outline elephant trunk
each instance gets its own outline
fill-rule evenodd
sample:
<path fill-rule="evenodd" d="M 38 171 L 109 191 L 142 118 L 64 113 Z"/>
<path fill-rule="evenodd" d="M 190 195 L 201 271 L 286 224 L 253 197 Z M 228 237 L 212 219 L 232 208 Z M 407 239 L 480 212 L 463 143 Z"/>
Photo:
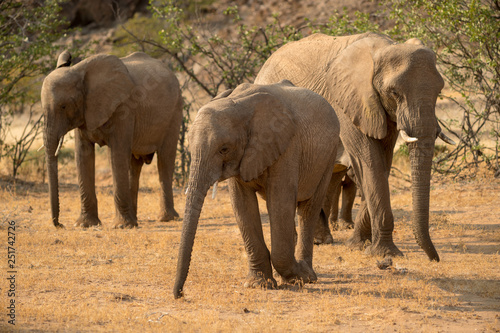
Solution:
<path fill-rule="evenodd" d="M 61 136 L 60 140 L 57 135 L 51 130 L 50 119 L 48 122 L 45 132 L 44 140 L 44 144 L 46 148 L 46 156 L 48 177 L 49 187 L 49 191 L 51 210 L 52 221 L 55 227 L 59 228 L 64 226 L 59 223 L 59 217 L 60 207 L 59 202 L 58 179 L 58 161 L 57 154 L 60 147 L 63 139 Z"/>
<path fill-rule="evenodd" d="M 204 201 L 209 188 L 212 182 L 211 182 L 205 177 L 200 176 L 199 167 L 193 167 L 191 172 L 190 179 L 188 186 L 185 210 L 183 221 L 183 226 L 179 250 L 176 278 L 173 291 L 175 299 L 183 297 L 183 287 L 187 277 L 188 273 L 195 236 L 199 218 Z"/>
<path fill-rule="evenodd" d="M 413 224 L 413 230 L 418 244 L 425 252 L 431 260 L 439 261 L 439 256 L 431 240 L 429 233 L 429 208 L 430 186 L 431 170 L 434 147 L 434 140 L 420 140 L 409 144 L 410 159 L 412 182 Z"/>
<path fill-rule="evenodd" d="M 50 198 L 51 210 L 52 221 L 55 227 L 62 227 L 62 224 L 59 223 L 59 212 L 60 208 L 59 203 L 58 180 L 58 161 L 56 156 L 52 153 L 47 152 L 46 154 L 48 171 L 49 189 Z"/>

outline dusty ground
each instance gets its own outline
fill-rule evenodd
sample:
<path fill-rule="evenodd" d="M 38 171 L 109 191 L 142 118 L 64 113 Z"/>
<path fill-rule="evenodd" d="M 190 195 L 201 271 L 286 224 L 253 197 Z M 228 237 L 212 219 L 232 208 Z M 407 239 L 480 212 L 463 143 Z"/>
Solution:
<path fill-rule="evenodd" d="M 319 277 L 318 283 L 303 286 L 283 286 L 278 290 L 256 290 L 243 288 L 247 267 L 243 244 L 233 217 L 227 191 L 222 183 L 216 199 L 207 198 L 198 230 L 190 272 L 185 287 L 185 300 L 174 300 L 172 294 L 178 247 L 182 221 L 162 223 L 154 221 L 158 210 L 158 187 L 153 166 L 144 168 L 139 204 L 139 228 L 135 230 L 110 230 L 114 214 L 110 174 L 105 152 L 100 152 L 98 167 L 98 195 L 102 228 L 83 230 L 72 227 L 80 208 L 73 163 L 61 166 L 61 221 L 68 227 L 57 231 L 50 222 L 47 186 L 39 183 L 1 183 L 0 207 L 2 242 L 7 249 L 9 220 L 15 222 L 15 297 L 6 297 L 9 288 L 7 255 L 2 262 L 1 304 L 2 312 L 0 331 L 15 328 L 7 323 L 6 307 L 11 298 L 15 300 L 16 329 L 44 331 L 329 331 L 364 332 L 368 331 L 395 332 L 500 332 L 500 180 L 491 178 L 459 182 L 446 179 L 433 182 L 431 197 L 431 234 L 441 257 L 441 263 L 429 262 L 414 240 L 410 227 L 411 211 L 410 184 L 401 177 L 391 177 L 393 210 L 396 218 L 395 241 L 407 256 L 395 259 L 392 270 L 377 269 L 377 259 L 342 245 L 351 231 L 334 232 L 335 244 L 315 247 L 314 267 Z M 175 190 L 175 204 L 182 217 L 185 197 L 181 188 Z M 269 237 L 269 222 L 264 208 L 262 212 L 265 235 Z"/>
<path fill-rule="evenodd" d="M 11 286 L 7 278 L 11 276 L 7 255 L 4 251 L 0 289 L 0 330 L 89 332 L 102 331 L 124 332 L 129 331 L 215 331 L 276 332 L 280 331 L 387 332 L 500 332 L 500 180 L 487 176 L 468 181 L 434 177 L 431 193 L 431 235 L 441 257 L 441 263 L 429 262 L 414 240 L 411 230 L 411 206 L 410 185 L 404 162 L 400 161 L 391 179 L 392 204 L 396 222 L 394 238 L 406 257 L 394 259 L 392 270 L 377 269 L 379 258 L 369 257 L 358 251 L 352 251 L 343 245 L 351 231 L 334 231 L 335 244 L 315 247 L 314 266 L 319 278 L 318 282 L 304 287 L 284 286 L 277 290 L 244 289 L 243 284 L 247 272 L 245 251 L 232 212 L 227 192 L 223 183 L 215 200 L 207 198 L 198 229 L 190 272 L 185 287 L 185 299 L 173 300 L 172 292 L 182 220 L 162 224 L 155 221 L 158 210 L 159 189 L 154 166 L 144 167 L 139 200 L 139 228 L 135 230 L 115 230 L 110 228 L 114 214 L 110 170 L 104 149 L 99 152 L 96 176 L 100 215 L 104 227 L 88 230 L 77 229 L 72 226 L 80 210 L 79 197 L 73 160 L 60 163 L 61 202 L 61 221 L 67 229 L 57 230 L 51 225 L 47 187 L 40 172 L 45 166 L 31 164 L 21 175 L 29 181 L 13 184 L 0 178 L 0 236 L 4 249 L 15 248 L 15 297 L 8 296 Z M 372 6 L 371 1 L 326 1 L 319 6 L 308 0 L 279 2 L 240 1 L 244 17 L 256 13 L 263 23 L 279 7 L 288 18 L 285 23 L 298 23 L 304 16 L 324 19 L 334 5 Z M 185 197 L 182 189 L 175 189 L 175 203 L 182 217 Z M 11 300 L 15 301 L 15 326 L 10 325 L 7 306 Z M 269 225 L 265 208 L 261 204 L 265 236 L 269 238 Z M 15 224 L 15 241 L 9 245 L 9 223 Z M 64 147 L 71 148 L 71 139 Z"/>

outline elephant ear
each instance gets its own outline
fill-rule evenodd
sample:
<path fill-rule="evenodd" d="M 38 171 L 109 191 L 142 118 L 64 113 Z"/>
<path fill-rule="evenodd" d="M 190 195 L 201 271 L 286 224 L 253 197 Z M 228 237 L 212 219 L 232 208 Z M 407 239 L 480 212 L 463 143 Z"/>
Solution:
<path fill-rule="evenodd" d="M 85 101 L 86 105 L 85 112 L 85 120 L 87 129 L 94 130 L 106 123 L 118 107 L 121 104 L 130 98 L 134 84 L 126 67 L 120 59 L 115 56 L 107 55 L 98 55 L 81 62 L 75 66 L 84 69 L 84 81 L 86 93 Z"/>
<path fill-rule="evenodd" d="M 423 42 L 420 39 L 416 38 L 410 38 L 412 39 L 408 39 L 405 43 L 406 44 L 408 44 L 420 46 L 425 46 Z"/>
<path fill-rule="evenodd" d="M 365 134 L 376 139 L 383 139 L 387 134 L 387 115 L 380 101 L 379 96 L 373 85 L 373 81 L 375 69 L 372 57 L 372 51 L 376 46 L 372 38 L 364 38 L 353 43 L 340 53 L 334 62 L 330 69 L 334 87 L 333 91 L 338 92 L 336 96 L 330 96 L 336 103 L 359 129 Z M 381 41 L 386 43 L 385 38 Z"/>
<path fill-rule="evenodd" d="M 57 62 L 56 69 L 62 67 L 69 67 L 71 64 L 72 57 L 69 51 L 65 50 L 59 56 Z"/>
<path fill-rule="evenodd" d="M 234 102 L 246 106 L 252 114 L 248 124 L 249 139 L 240 164 L 240 175 L 244 181 L 250 181 L 257 178 L 283 154 L 296 132 L 297 125 L 294 113 L 277 98 L 268 93 L 259 92 Z"/>

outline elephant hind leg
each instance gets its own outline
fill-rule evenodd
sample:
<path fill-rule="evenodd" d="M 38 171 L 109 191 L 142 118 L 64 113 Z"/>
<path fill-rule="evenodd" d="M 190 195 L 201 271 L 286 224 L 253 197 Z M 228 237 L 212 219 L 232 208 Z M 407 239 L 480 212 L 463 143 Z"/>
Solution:
<path fill-rule="evenodd" d="M 317 224 L 316 222 L 314 240 L 314 244 L 318 245 L 323 244 L 333 244 L 333 237 L 330 231 L 329 226 L 328 220 L 325 211 L 321 208 L 320 217 Z"/>
<path fill-rule="evenodd" d="M 286 252 L 294 242 L 293 226 L 295 209 L 288 209 L 287 204 L 293 204 L 287 201 L 272 205 L 268 204 L 268 208 L 271 222 L 271 238 L 272 242 L 271 259 L 276 270 L 287 283 L 309 283 L 316 282 L 318 278 L 312 266 L 315 228 L 319 223 L 321 213 L 326 223 L 326 215 L 322 210 L 325 196 L 332 174 L 332 169 L 326 170 L 312 197 L 297 204 L 295 199 L 292 207 L 297 209 L 298 223 L 297 244 L 295 248 L 295 253 Z M 289 231 L 288 223 L 290 219 L 292 229 Z M 288 193 L 292 193 L 291 189 L 284 189 Z M 273 216 L 282 218 L 273 220 Z M 328 225 L 326 225 L 327 231 L 329 235 Z"/>
<path fill-rule="evenodd" d="M 297 209 L 299 230 L 299 235 L 295 254 L 298 260 L 304 260 L 312 270 L 313 245 L 318 235 L 318 229 L 323 229 L 322 233 L 327 235 L 330 239 L 329 243 L 333 243 L 333 238 L 331 235 L 328 224 L 327 216 L 323 208 L 325 205 L 325 196 L 328 190 L 332 188 L 332 185 L 337 187 L 342 177 L 333 178 L 331 169 L 328 169 L 324 174 L 313 195 L 310 199 L 298 203 Z"/>
<path fill-rule="evenodd" d="M 174 207 L 172 184 L 175 165 L 175 161 L 177 137 L 176 137 L 174 142 L 170 142 L 169 137 L 165 140 L 157 155 L 158 161 L 158 169 L 160 185 L 160 208 L 159 221 L 170 221 L 180 216 L 179 215 Z"/>
<path fill-rule="evenodd" d="M 139 183 L 140 175 L 144 161 L 141 157 L 137 158 L 132 155 L 131 160 L 131 166 L 129 176 L 130 187 L 133 205 L 134 211 L 134 215 L 138 216 L 137 215 L 138 194 L 139 188 Z"/>
<path fill-rule="evenodd" d="M 266 203 L 269 216 L 271 233 L 271 263 L 276 271 L 285 283 L 294 283 L 312 282 L 317 279 L 312 268 L 309 268 L 307 262 L 297 262 L 294 255 L 295 241 L 295 213 L 297 206 L 297 185 L 287 180 L 288 176 L 273 169 L 269 176 L 272 180 L 268 184 L 266 190 Z M 307 235 L 301 234 L 301 230 L 300 226 L 296 245 L 300 248 L 302 240 L 307 239 L 311 241 L 311 252 L 312 250 L 313 240 L 312 229 Z"/>
<path fill-rule="evenodd" d="M 319 223 L 317 223 L 315 230 L 315 236 L 314 243 L 318 245 L 321 244 L 329 244 L 333 243 L 333 238 L 330 231 L 330 225 L 331 223 L 333 231 L 337 229 L 338 203 L 341 191 L 340 192 L 342 179 L 347 171 L 347 169 L 341 170 L 343 171 L 333 173 L 333 174 L 327 188 Z"/>
<path fill-rule="evenodd" d="M 349 229 L 353 229 L 354 225 L 352 214 L 352 210 L 354 203 L 356 195 L 357 189 L 356 185 L 351 179 L 347 174 L 342 184 L 342 204 L 338 221 L 339 230 Z"/>

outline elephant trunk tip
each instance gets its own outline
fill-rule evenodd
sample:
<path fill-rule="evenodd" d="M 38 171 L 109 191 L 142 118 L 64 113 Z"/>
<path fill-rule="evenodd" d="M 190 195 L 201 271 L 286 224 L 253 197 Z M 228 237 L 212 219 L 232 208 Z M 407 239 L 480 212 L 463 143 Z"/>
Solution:
<path fill-rule="evenodd" d="M 426 250 L 426 252 L 430 261 L 440 262 L 440 259 L 439 255 L 433 246 L 432 249 L 430 249 Z"/>
<path fill-rule="evenodd" d="M 173 289 L 174 299 L 179 299 L 184 297 L 183 288 L 179 286 L 178 285 L 177 281 Z"/>
<path fill-rule="evenodd" d="M 424 251 L 427 255 L 430 261 L 440 262 L 440 258 L 438 253 L 433 244 L 430 240 L 430 235 L 429 237 L 423 239 L 428 239 L 428 241 L 423 240 L 417 235 L 419 234 L 415 234 L 416 239 L 418 244 Z"/>
<path fill-rule="evenodd" d="M 57 221 L 53 220 L 53 222 L 54 226 L 58 229 L 65 229 L 65 226 Z"/>

